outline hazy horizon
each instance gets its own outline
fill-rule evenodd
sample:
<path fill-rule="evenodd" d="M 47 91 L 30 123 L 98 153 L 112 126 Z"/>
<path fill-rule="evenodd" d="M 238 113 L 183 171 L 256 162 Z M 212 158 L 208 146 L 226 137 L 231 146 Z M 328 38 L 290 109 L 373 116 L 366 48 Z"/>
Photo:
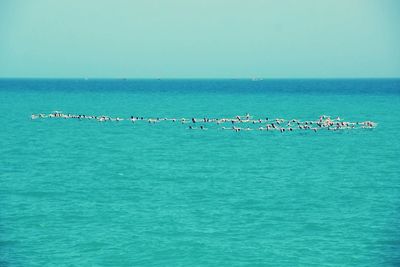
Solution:
<path fill-rule="evenodd" d="M 249 3 L 223 0 L 215 1 L 207 0 L 202 2 L 177 0 L 163 1 L 89 1 L 5 0 L 0 3 L 0 78 L 91 78 L 166 79 L 265 78 L 269 79 L 396 78 L 400 78 L 400 2 L 393 0 L 314 1 L 310 0 L 299 2 L 292 0 L 278 1 L 266 1 L 256 0 Z"/>

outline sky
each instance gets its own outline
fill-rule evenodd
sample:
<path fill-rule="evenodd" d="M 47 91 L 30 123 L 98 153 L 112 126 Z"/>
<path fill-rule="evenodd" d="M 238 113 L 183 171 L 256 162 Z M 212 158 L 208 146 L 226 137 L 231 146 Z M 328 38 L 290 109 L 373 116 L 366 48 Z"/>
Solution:
<path fill-rule="evenodd" d="M 293 78 L 369 78 L 400 77 L 400 0 L 267 0 L 109 0 L 0 0 L 0 77 L 61 78 Z"/>

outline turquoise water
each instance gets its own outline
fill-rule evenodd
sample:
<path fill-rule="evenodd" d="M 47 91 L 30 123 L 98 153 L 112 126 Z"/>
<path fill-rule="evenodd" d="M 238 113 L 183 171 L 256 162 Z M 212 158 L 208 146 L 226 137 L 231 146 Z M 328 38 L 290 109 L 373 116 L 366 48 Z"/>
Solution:
<path fill-rule="evenodd" d="M 230 80 L 87 80 L 0 80 L 0 118 L 2 122 L 0 137 L 0 266 L 398 266 L 400 262 L 400 173 L 399 169 L 400 149 L 400 80 L 274 80 L 270 81 Z M 181 124 L 161 123 L 155 125 L 68 120 L 30 120 L 30 114 L 60 110 L 66 113 L 123 116 L 182 117 L 221 117 L 249 113 L 256 117 L 314 119 L 323 114 L 338 116 L 351 121 L 371 120 L 380 123 L 376 129 L 333 132 L 237 132 L 219 130 L 191 131 Z"/>

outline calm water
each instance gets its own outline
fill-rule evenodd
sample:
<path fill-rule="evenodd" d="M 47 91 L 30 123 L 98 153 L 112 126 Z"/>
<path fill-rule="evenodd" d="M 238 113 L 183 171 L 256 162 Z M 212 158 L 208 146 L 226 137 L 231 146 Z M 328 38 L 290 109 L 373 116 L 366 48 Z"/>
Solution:
<path fill-rule="evenodd" d="M 0 136 L 0 266 L 315 266 L 399 266 L 400 262 L 400 120 L 400 80 L 276 80 L 272 81 L 228 80 L 169 80 L 164 81 L 124 80 L 0 80 L 0 118 L 2 122 Z M 338 116 L 351 121 L 370 120 L 380 123 L 377 129 L 343 132 L 293 133 L 210 131 L 191 131 L 179 123 L 133 125 L 129 123 L 99 123 L 92 121 L 60 120 L 30 120 L 30 113 L 48 112 L 61 109 L 65 113 L 124 116 L 219 117 L 250 113 L 256 117 L 314 119 L 323 114 Z"/>

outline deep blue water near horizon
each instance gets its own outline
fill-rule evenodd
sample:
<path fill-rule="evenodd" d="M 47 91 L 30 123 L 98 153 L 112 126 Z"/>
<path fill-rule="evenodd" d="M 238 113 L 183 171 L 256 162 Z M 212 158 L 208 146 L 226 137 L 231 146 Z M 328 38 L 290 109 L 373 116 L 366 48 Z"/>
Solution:
<path fill-rule="evenodd" d="M 400 266 L 400 161 L 400 79 L 372 80 L 92 80 L 0 79 L 0 118 L 2 122 L 0 136 L 0 266 Z M 66 113 L 121 116 L 168 117 L 221 117 L 242 115 L 248 112 L 255 117 L 315 119 L 323 114 L 341 117 L 351 121 L 373 120 L 379 124 L 376 129 L 341 132 L 297 132 L 287 133 L 252 131 L 239 133 L 212 128 L 206 131 L 191 131 L 181 123 L 133 124 L 127 122 L 113 123 L 56 119 L 30 120 L 31 113 L 48 113 L 58 109 Z"/>

